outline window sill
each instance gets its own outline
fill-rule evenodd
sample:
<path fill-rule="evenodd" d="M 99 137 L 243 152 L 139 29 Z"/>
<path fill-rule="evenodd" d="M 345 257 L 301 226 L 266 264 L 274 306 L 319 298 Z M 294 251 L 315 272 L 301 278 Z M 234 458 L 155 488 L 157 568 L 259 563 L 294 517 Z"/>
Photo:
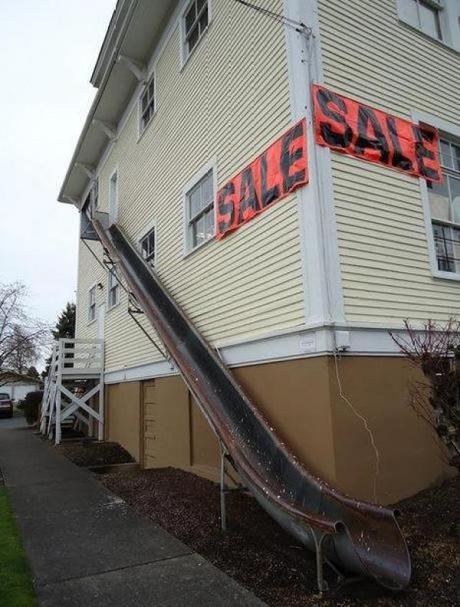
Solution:
<path fill-rule="evenodd" d="M 438 279 L 441 279 L 455 281 L 460 282 L 460 273 L 449 272 L 437 270 L 433 270 L 433 276 Z"/>
<path fill-rule="evenodd" d="M 194 254 L 201 250 L 208 245 L 216 240 L 215 236 L 212 237 L 194 248 L 190 250 L 186 250 L 183 256 L 183 259 L 186 259 L 190 257 Z"/>
<path fill-rule="evenodd" d="M 87 324 L 88 327 L 96 323 L 97 318 L 95 318 L 93 319 L 88 321 Z"/>
<path fill-rule="evenodd" d="M 121 302 L 119 300 L 117 303 L 111 306 L 108 305 L 110 304 L 107 304 L 107 314 L 119 306 Z"/>
<path fill-rule="evenodd" d="M 443 48 L 451 51 L 460 56 L 460 49 L 452 44 L 442 40 L 435 38 L 429 34 L 420 29 L 409 22 L 399 17 L 399 22 L 402 26 L 419 35 L 429 41 Z"/>

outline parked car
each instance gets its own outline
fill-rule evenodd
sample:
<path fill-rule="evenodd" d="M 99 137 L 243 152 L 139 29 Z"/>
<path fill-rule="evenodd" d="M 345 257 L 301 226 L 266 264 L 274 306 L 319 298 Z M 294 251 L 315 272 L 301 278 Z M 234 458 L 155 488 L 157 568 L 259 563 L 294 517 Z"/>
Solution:
<path fill-rule="evenodd" d="M 0 416 L 13 417 L 13 403 L 8 393 L 0 393 Z"/>

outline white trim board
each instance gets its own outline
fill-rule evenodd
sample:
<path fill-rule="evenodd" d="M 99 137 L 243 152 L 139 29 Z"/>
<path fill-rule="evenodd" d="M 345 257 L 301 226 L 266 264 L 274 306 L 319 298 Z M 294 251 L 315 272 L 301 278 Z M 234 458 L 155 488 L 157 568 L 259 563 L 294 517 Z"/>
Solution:
<path fill-rule="evenodd" d="M 230 367 L 248 366 L 328 355 L 332 355 L 337 344 L 342 344 L 345 349 L 338 354 L 342 356 L 386 356 L 397 357 L 402 356 L 397 346 L 389 334 L 390 329 L 382 328 L 345 326 L 341 327 L 322 327 L 296 329 L 296 330 L 277 335 L 265 336 L 242 343 L 224 346 L 218 349 L 219 354 L 226 365 Z M 165 360 L 116 370 L 110 370 L 105 373 L 105 383 L 117 383 L 125 381 L 132 381 L 177 375 L 179 371 Z M 393 331 L 399 335 L 404 335 L 405 331 L 400 328 Z"/>

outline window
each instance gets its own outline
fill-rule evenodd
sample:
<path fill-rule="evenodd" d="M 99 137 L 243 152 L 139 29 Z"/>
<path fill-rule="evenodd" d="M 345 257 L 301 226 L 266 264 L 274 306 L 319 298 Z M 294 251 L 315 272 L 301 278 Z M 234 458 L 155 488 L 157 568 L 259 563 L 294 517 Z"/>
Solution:
<path fill-rule="evenodd" d="M 186 59 L 196 46 L 206 30 L 209 23 L 209 13 L 208 0 L 193 0 L 188 7 L 184 15 L 184 58 Z"/>
<path fill-rule="evenodd" d="M 147 84 L 141 96 L 140 101 L 140 132 L 142 133 L 146 127 L 149 123 L 153 116 L 155 111 L 155 85 L 154 74 L 150 80 Z"/>
<path fill-rule="evenodd" d="M 435 183 L 427 182 L 433 232 L 438 270 L 445 272 L 460 273 L 460 142 L 441 137 L 440 146 L 441 163 L 444 179 L 443 183 Z"/>
<path fill-rule="evenodd" d="M 209 170 L 186 194 L 187 237 L 187 246 L 188 250 L 193 250 L 212 238 L 213 238 L 215 229 L 214 222 L 214 197 L 213 170 Z"/>
<path fill-rule="evenodd" d="M 119 282 L 116 275 L 115 270 L 111 269 L 108 274 L 108 307 L 111 308 L 115 306 L 119 303 L 120 293 L 120 289 Z"/>
<path fill-rule="evenodd" d="M 116 222 L 118 217 L 118 182 L 117 171 L 114 171 L 110 178 L 109 187 L 109 217 L 110 223 Z"/>
<path fill-rule="evenodd" d="M 145 261 L 154 267 L 155 263 L 155 229 L 151 229 L 140 241 L 141 251 L 143 257 Z"/>
<path fill-rule="evenodd" d="M 460 4 L 459 0 L 395 0 L 400 21 L 407 24 L 435 40 L 460 52 Z"/>
<path fill-rule="evenodd" d="M 91 322 L 95 320 L 96 316 L 96 286 L 93 286 L 89 291 L 89 297 L 88 318 L 89 322 Z"/>

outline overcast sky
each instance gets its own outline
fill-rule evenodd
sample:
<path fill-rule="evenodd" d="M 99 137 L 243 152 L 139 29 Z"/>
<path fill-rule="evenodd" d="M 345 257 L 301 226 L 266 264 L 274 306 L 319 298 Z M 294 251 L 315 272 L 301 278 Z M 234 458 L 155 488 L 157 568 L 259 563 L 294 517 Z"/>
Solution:
<path fill-rule="evenodd" d="M 78 214 L 72 206 L 57 203 L 56 199 L 75 145 L 96 90 L 88 82 L 115 4 L 112 0 L 0 0 L 0 64 L 1 84 L 0 109 L 1 123 L 0 146 L 0 283 L 22 281 L 30 290 L 30 309 L 37 316 L 53 323 L 66 302 L 75 300 L 77 264 Z"/>

